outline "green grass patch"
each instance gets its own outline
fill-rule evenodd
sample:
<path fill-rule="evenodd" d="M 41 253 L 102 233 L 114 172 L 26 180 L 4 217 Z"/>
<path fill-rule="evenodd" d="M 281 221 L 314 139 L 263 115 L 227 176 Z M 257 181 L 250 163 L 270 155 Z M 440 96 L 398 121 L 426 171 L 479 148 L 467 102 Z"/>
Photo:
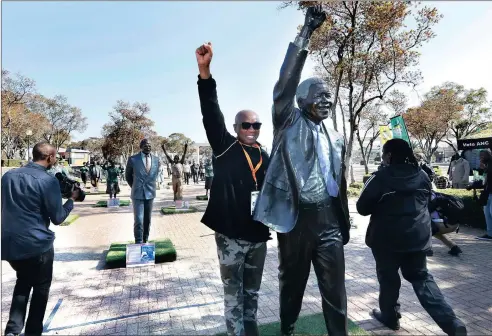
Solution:
<path fill-rule="evenodd" d="M 327 335 L 327 332 L 323 315 L 321 312 L 317 314 L 309 315 L 299 317 L 296 323 L 295 331 L 295 335 Z M 259 334 L 266 336 L 274 336 L 281 335 L 280 328 L 280 322 L 271 322 L 273 323 L 263 324 L 259 326 Z M 368 332 L 358 326 L 350 320 L 348 320 L 348 335 L 370 335 Z M 217 336 L 225 336 L 227 333 L 220 333 L 222 334 L 217 334 Z"/>
<path fill-rule="evenodd" d="M 95 207 L 107 207 L 107 200 L 100 200 L 102 201 L 98 201 L 94 206 Z M 120 200 L 120 207 L 123 206 L 129 206 L 130 204 L 130 200 Z"/>
<path fill-rule="evenodd" d="M 197 201 L 198 200 L 203 200 L 201 201 L 205 200 L 208 200 L 208 196 L 206 195 L 198 195 L 200 196 L 196 196 Z"/>
<path fill-rule="evenodd" d="M 193 213 L 198 211 L 196 208 L 192 207 L 190 207 L 186 209 L 182 208 L 178 209 L 177 210 L 175 206 L 172 206 L 168 207 L 162 207 L 161 209 L 161 213 L 164 215 L 180 214 L 187 213 Z"/>
<path fill-rule="evenodd" d="M 64 222 L 59 225 L 62 226 L 68 226 L 70 225 L 77 220 L 80 216 L 77 214 L 70 214 L 65 220 Z"/>
<path fill-rule="evenodd" d="M 106 257 L 106 268 L 122 268 L 126 267 L 126 244 L 134 244 L 134 241 L 130 241 L 126 242 L 120 242 L 112 243 Z M 176 260 L 177 256 L 175 248 L 170 239 L 164 239 L 162 240 L 152 240 L 148 242 L 155 243 L 155 262 L 158 263 L 171 262 Z"/>
<path fill-rule="evenodd" d="M 97 195 L 106 194 L 106 192 L 101 190 L 100 190 L 96 192 L 92 192 L 92 190 L 88 189 L 83 191 L 87 194 L 93 195 Z"/>

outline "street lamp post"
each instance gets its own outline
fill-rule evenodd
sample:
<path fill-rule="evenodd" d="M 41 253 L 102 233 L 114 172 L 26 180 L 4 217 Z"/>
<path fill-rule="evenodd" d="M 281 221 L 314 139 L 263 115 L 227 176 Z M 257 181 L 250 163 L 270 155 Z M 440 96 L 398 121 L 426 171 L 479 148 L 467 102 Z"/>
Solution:
<path fill-rule="evenodd" d="M 32 135 L 32 131 L 31 129 L 27 129 L 26 131 L 27 141 L 28 149 L 27 147 L 28 155 L 28 161 L 30 161 L 30 138 Z"/>

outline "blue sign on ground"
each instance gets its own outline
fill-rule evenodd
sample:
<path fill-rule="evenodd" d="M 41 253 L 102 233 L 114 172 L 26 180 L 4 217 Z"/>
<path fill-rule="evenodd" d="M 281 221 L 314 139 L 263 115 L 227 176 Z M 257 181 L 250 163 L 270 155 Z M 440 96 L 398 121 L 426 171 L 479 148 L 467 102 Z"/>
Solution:
<path fill-rule="evenodd" d="M 143 244 L 128 244 L 126 250 L 126 267 L 133 267 L 140 266 L 151 265 L 155 264 L 155 243 L 145 243 Z"/>

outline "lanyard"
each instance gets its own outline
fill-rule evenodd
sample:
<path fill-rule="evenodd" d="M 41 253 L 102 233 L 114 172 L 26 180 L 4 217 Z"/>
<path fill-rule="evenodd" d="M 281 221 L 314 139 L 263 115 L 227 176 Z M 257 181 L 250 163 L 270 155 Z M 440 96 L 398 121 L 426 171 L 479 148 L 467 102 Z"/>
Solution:
<path fill-rule="evenodd" d="M 250 157 L 246 150 L 245 150 L 243 145 L 240 143 L 244 153 L 249 165 L 255 185 L 256 190 L 258 190 L 257 183 L 256 172 L 258 171 L 262 164 L 262 161 L 261 148 L 257 145 L 252 146 L 255 147 L 259 149 L 260 157 L 260 159 L 256 167 L 253 167 L 253 165 Z"/>

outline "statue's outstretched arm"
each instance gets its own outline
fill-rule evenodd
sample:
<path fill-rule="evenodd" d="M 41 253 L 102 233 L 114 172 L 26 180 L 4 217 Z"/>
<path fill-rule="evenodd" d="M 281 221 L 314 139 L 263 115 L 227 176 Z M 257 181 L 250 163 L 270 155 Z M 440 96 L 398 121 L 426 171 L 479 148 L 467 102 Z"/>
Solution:
<path fill-rule="evenodd" d="M 162 148 L 166 157 L 166 158 L 170 164 L 173 161 L 171 157 L 169 156 L 165 147 L 164 144 L 161 144 L 161 148 Z"/>
<path fill-rule="evenodd" d="M 274 87 L 273 96 L 273 102 L 272 117 L 275 130 L 289 125 L 294 115 L 294 100 L 297 88 L 299 84 L 302 71 L 308 54 L 307 47 L 311 36 L 315 29 L 319 27 L 324 21 L 326 17 L 320 5 L 308 8 L 304 25 L 293 43 L 290 43 L 283 63 L 280 72 L 279 79 Z"/>
<path fill-rule="evenodd" d="M 186 155 L 188 147 L 188 143 L 186 143 L 184 149 L 183 155 L 181 160 L 181 164 L 184 164 L 185 162 Z"/>

